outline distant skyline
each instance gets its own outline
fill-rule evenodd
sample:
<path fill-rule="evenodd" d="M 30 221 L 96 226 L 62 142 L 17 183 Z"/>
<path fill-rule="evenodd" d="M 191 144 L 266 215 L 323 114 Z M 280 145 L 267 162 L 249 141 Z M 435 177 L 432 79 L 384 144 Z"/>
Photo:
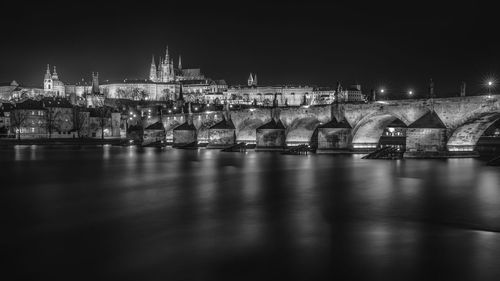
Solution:
<path fill-rule="evenodd" d="M 240 6 L 228 4 L 168 4 L 142 2 L 135 5 L 103 3 L 89 1 L 77 3 L 51 1 L 48 6 L 46 2 L 31 4 L 8 4 L 5 10 L 12 11 L 0 19 L 2 26 L 7 27 L 0 45 L 0 81 L 15 80 L 26 85 L 40 86 L 47 63 L 56 66 L 61 79 L 66 83 L 74 83 L 84 78 L 89 80 L 92 71 L 99 71 L 101 79 L 144 79 L 148 77 L 151 55 L 163 55 L 167 44 L 176 62 L 181 53 L 184 67 L 199 67 L 206 76 L 216 79 L 225 79 L 230 84 L 245 84 L 250 72 L 258 74 L 260 84 L 280 84 L 335 85 L 337 80 L 347 85 L 358 81 L 366 92 L 373 88 L 385 88 L 387 92 L 404 92 L 412 89 L 417 96 L 426 96 L 429 78 L 434 80 L 437 94 L 444 96 L 458 93 L 461 81 L 467 82 L 467 92 L 471 94 L 485 89 L 486 79 L 500 78 L 500 45 L 496 20 L 498 13 L 483 3 L 462 4 L 426 2 L 393 4 L 335 3 L 329 6 L 313 4 L 303 6 L 270 4 L 246 1 Z"/>

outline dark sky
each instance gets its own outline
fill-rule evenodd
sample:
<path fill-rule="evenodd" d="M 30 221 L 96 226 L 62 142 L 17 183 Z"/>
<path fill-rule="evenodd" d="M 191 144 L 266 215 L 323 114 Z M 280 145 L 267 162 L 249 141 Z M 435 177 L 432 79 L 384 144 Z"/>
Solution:
<path fill-rule="evenodd" d="M 103 1 L 67 2 L 41 1 L 35 5 L 29 3 L 9 4 L 0 20 L 4 30 L 0 47 L 0 81 L 16 80 L 27 85 L 40 86 L 46 64 L 56 65 L 61 79 L 68 84 L 90 76 L 91 71 L 99 71 L 101 79 L 147 78 L 152 53 L 163 54 L 167 43 L 174 57 L 181 53 L 184 67 L 200 67 L 207 76 L 215 79 L 224 78 L 231 84 L 245 83 L 249 72 L 257 72 L 260 84 L 282 84 L 335 85 L 337 80 L 347 85 L 357 80 L 366 90 L 382 86 L 395 94 L 411 89 L 423 95 L 430 77 L 434 79 L 438 95 L 447 95 L 458 91 L 460 81 L 466 81 L 470 92 L 480 90 L 487 77 L 500 77 L 500 49 L 498 12 L 493 7 L 481 2 L 459 3 L 436 3 L 421 1 L 395 3 L 332 2 L 327 5 L 304 1 L 302 5 L 296 4 L 279 5 L 256 1 L 242 1 L 237 4 L 200 4 L 193 2 L 186 4 L 160 4 L 146 1 L 112 4 Z"/>

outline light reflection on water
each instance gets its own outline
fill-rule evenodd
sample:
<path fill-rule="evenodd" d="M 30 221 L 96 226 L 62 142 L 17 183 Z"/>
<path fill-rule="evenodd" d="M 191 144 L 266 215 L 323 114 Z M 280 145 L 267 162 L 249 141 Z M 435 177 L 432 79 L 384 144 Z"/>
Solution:
<path fill-rule="evenodd" d="M 347 279 L 433 280 L 433 272 L 438 272 L 441 280 L 458 277 L 462 280 L 479 278 L 494 279 L 500 277 L 500 269 L 496 266 L 500 255 L 500 170 L 474 159 L 378 161 L 360 159 L 360 155 L 348 156 L 313 155 L 295 156 L 270 153 L 224 153 L 213 150 L 184 150 L 128 147 L 81 147 L 52 148 L 36 146 L 17 146 L 12 149 L 0 149 L 0 168 L 7 176 L 0 189 L 3 202 L 2 222 L 9 231 L 1 233 L 6 255 L 12 257 L 13 268 L 23 269 L 24 277 L 60 277 L 72 271 L 84 272 L 90 276 L 121 280 L 182 279 L 250 279 L 269 280 L 283 279 L 309 280 L 342 276 Z M 61 267 L 60 271 L 49 270 L 55 266 Z"/>

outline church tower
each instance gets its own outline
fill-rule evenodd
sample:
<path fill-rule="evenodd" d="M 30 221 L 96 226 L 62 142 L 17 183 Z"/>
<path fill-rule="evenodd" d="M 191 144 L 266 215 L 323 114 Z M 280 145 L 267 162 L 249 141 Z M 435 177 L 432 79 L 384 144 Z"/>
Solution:
<path fill-rule="evenodd" d="M 432 79 L 430 79 L 429 86 L 429 98 L 435 98 L 434 85 L 434 83 Z"/>
<path fill-rule="evenodd" d="M 181 70 L 182 68 L 181 55 L 179 55 L 178 65 L 178 69 Z"/>
<path fill-rule="evenodd" d="M 254 84 L 254 80 L 252 76 L 252 74 L 251 72 L 247 81 L 247 85 L 250 86 L 252 86 Z"/>
<path fill-rule="evenodd" d="M 52 91 L 53 89 L 53 81 L 52 76 L 50 72 L 50 67 L 48 63 L 47 66 L 46 72 L 44 78 L 44 91 Z"/>
<path fill-rule="evenodd" d="M 56 66 L 53 67 L 52 80 L 58 80 L 58 75 L 56 70 Z"/>
<path fill-rule="evenodd" d="M 156 82 L 157 80 L 157 71 L 155 62 L 154 58 L 154 54 L 152 57 L 152 60 L 150 68 L 150 72 L 149 79 L 152 81 Z"/>
<path fill-rule="evenodd" d="M 98 94 L 100 93 L 99 86 L 98 72 L 94 73 L 93 71 L 92 76 L 92 94 Z"/>

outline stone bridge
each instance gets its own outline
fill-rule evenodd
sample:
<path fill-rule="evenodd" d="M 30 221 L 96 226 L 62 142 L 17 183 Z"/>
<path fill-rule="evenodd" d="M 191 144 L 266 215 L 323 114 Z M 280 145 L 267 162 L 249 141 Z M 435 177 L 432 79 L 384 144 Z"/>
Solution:
<path fill-rule="evenodd" d="M 475 96 L 432 99 L 415 99 L 384 101 L 380 101 L 363 104 L 342 104 L 345 118 L 352 127 L 352 143 L 353 147 L 369 144 L 377 144 L 386 126 L 396 119 L 402 120 L 408 126 L 432 109 L 437 113 L 447 128 L 447 145 L 449 150 L 472 150 L 484 131 L 495 122 L 500 119 L 500 95 L 492 95 L 490 96 Z M 286 129 L 286 144 L 299 144 L 311 142 L 317 126 L 331 120 L 332 112 L 332 105 L 285 108 L 280 108 L 280 118 Z M 235 111 L 231 111 L 231 117 L 236 128 L 236 137 L 239 142 L 255 143 L 256 138 L 256 128 L 271 120 L 271 109 L 260 108 Z M 211 112 L 205 113 L 193 114 L 193 121 L 198 131 L 198 142 L 204 142 L 208 140 L 208 128 L 222 119 L 222 112 Z M 172 136 L 172 128 L 184 122 L 186 117 L 180 115 L 163 117 L 163 122 L 167 131 L 167 139 Z"/>

